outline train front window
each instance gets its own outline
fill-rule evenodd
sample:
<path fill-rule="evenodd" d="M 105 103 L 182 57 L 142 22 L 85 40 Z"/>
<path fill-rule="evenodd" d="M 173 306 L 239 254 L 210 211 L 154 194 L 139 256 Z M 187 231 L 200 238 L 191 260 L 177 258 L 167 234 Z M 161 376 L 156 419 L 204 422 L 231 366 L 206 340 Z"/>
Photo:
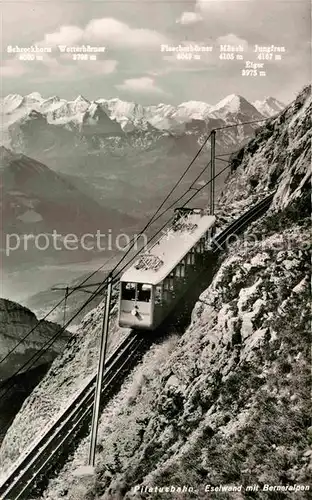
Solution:
<path fill-rule="evenodd" d="M 145 284 L 138 284 L 138 293 L 137 300 L 143 302 L 150 302 L 151 298 L 151 285 Z"/>
<path fill-rule="evenodd" d="M 136 292 L 136 284 L 134 283 L 122 283 L 122 299 L 127 300 L 135 300 Z"/>

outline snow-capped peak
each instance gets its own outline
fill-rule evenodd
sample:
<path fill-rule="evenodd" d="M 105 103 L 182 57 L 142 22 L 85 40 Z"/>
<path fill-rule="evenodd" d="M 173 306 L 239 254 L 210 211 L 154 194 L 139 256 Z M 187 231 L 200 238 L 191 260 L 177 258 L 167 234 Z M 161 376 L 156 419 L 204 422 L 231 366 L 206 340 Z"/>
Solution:
<path fill-rule="evenodd" d="M 188 101 L 180 104 L 178 107 L 181 107 L 190 109 L 195 110 L 206 109 L 211 107 L 211 105 L 205 102 L 199 101 Z"/>
<path fill-rule="evenodd" d="M 272 97 L 265 97 L 264 101 L 258 100 L 254 102 L 253 103 L 254 107 L 262 114 L 267 117 L 270 117 L 278 113 L 285 108 L 285 104 L 278 100 Z"/>
<path fill-rule="evenodd" d="M 248 101 L 243 97 L 239 95 L 234 94 L 230 94 L 215 105 L 210 108 L 209 113 L 215 116 L 224 118 L 228 115 L 232 115 L 237 114 L 246 115 L 253 119 L 257 119 L 262 117 L 261 113 Z"/>
<path fill-rule="evenodd" d="M 59 102 L 61 99 L 57 96 L 55 95 L 50 97 L 46 99 L 45 98 L 45 102 Z"/>
<path fill-rule="evenodd" d="M 211 111 L 218 111 L 224 108 L 226 108 L 228 112 L 234 113 L 239 111 L 244 101 L 247 102 L 244 98 L 239 95 L 234 94 L 230 94 L 220 101 L 214 106 L 211 107 Z"/>
<path fill-rule="evenodd" d="M 182 114 L 189 118 L 198 119 L 204 119 L 208 117 L 211 107 L 211 105 L 205 102 L 199 101 L 188 101 L 180 104 L 177 108 L 179 114 L 183 113 Z"/>
<path fill-rule="evenodd" d="M 23 97 L 21 95 L 17 94 L 9 94 L 1 100 L 1 113 L 8 114 L 12 113 L 13 112 L 18 108 L 20 107 L 23 101 Z"/>
<path fill-rule="evenodd" d="M 22 95 L 18 94 L 8 94 L 7 96 L 3 98 L 3 100 L 8 101 L 12 101 L 16 99 L 21 99 L 23 98 Z"/>
<path fill-rule="evenodd" d="M 40 93 L 38 92 L 33 92 L 29 94 L 25 97 L 27 98 L 38 101 L 42 101 L 44 100 Z"/>
<path fill-rule="evenodd" d="M 33 109 L 47 118 L 48 123 L 64 125 L 71 122 L 76 125 L 88 122 L 93 119 L 97 122 L 104 119 L 103 111 L 112 120 L 117 122 L 126 131 L 138 130 L 147 131 L 149 126 L 164 131 L 188 130 L 188 126 L 203 128 L 209 121 L 214 119 L 223 120 L 228 123 L 258 120 L 276 113 L 285 106 L 276 99 L 269 97 L 263 101 L 256 101 L 255 106 L 241 96 L 236 94 L 229 95 L 213 106 L 205 102 L 193 100 L 176 105 L 162 103 L 144 106 L 135 102 L 124 101 L 117 97 L 109 99 L 101 98 L 90 100 L 79 94 L 74 100 L 68 100 L 53 96 L 45 99 L 37 92 L 33 92 L 25 96 L 10 94 L 1 101 L 1 112 L 7 125 L 14 123 L 28 116 L 32 118 L 38 115 L 29 115 Z"/>
<path fill-rule="evenodd" d="M 88 104 L 90 104 L 90 101 L 89 101 L 81 95 L 78 95 L 78 96 L 75 100 L 74 102 L 77 103 L 83 103 L 81 102 Z"/>

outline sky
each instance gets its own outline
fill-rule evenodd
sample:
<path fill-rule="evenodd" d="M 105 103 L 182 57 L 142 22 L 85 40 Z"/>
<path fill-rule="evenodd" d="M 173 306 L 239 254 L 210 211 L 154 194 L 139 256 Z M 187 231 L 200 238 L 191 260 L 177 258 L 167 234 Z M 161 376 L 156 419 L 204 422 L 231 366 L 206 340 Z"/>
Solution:
<path fill-rule="evenodd" d="M 252 102 L 272 95 L 285 103 L 289 103 L 311 78 L 310 57 L 311 51 L 310 0 L 192 0 L 139 0 L 3 0 L 2 5 L 2 22 L 3 28 L 1 52 L 2 96 L 10 93 L 27 94 L 38 91 L 44 98 L 54 95 L 67 99 L 75 99 L 79 94 L 90 100 L 117 97 L 123 100 L 137 102 L 144 105 L 163 103 L 177 104 L 192 100 L 214 104 L 229 94 L 240 94 Z M 78 46 L 84 45 L 105 47 L 105 53 L 97 55 L 97 60 L 73 60 L 73 53 L 61 54 L 57 45 Z M 212 52 L 198 52 L 200 59 L 183 60 L 178 59 L 177 53 L 160 51 L 162 45 L 179 46 L 194 45 L 214 47 Z M 52 53 L 43 55 L 43 60 L 20 60 L 20 54 L 8 53 L 8 45 L 23 47 L 34 45 L 52 48 Z M 275 60 L 275 52 L 270 60 L 259 60 L 254 50 L 256 45 L 286 47 L 281 60 Z M 244 47 L 244 60 L 227 60 L 221 60 L 219 46 L 226 44 Z M 265 76 L 257 69 L 258 75 L 241 75 L 247 61 L 264 63 Z"/>

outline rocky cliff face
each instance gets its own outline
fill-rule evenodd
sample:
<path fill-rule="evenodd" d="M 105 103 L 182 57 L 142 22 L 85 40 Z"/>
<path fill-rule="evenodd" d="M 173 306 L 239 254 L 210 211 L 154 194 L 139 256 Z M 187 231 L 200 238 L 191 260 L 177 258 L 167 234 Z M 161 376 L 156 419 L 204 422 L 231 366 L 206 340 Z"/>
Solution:
<path fill-rule="evenodd" d="M 285 209 L 289 205 L 305 196 L 310 187 L 311 136 L 312 136 L 311 125 L 312 104 L 310 87 L 306 87 L 298 96 L 296 100 L 275 118 L 271 120 L 264 126 L 259 128 L 255 134 L 255 138 L 248 142 L 236 155 L 231 158 L 231 171 L 236 174 L 231 176 L 225 186 L 224 194 L 219 202 L 229 203 L 242 198 L 247 200 L 249 196 L 258 194 L 259 199 L 264 193 L 274 189 L 278 189 L 272 206 L 277 210 Z"/>
<path fill-rule="evenodd" d="M 48 321 L 43 321 L 38 324 L 38 319 L 32 311 L 17 303 L 4 299 L 0 299 L 0 443 L 1 443 L 9 426 L 25 400 L 44 376 L 55 358 L 64 348 L 69 339 L 69 333 L 64 332 L 52 346 L 48 345 L 49 340 L 59 332 L 60 326 Z M 40 349 L 46 347 L 46 352 L 40 358 L 36 357 Z"/>
<path fill-rule="evenodd" d="M 258 490 L 252 493 L 254 499 L 265 500 L 274 497 L 264 489 L 266 484 L 286 487 L 283 498 L 293 498 L 292 485 L 308 485 L 311 431 L 309 416 L 309 291 L 310 202 L 307 175 L 309 168 L 308 114 L 311 104 L 310 89 L 306 88 L 283 114 L 259 130 L 258 136 L 232 159 L 232 170 L 220 199 L 220 214 L 223 218 L 228 202 L 232 212 L 241 212 L 270 190 L 277 189 L 271 209 L 239 238 L 230 240 L 222 256 L 212 283 L 200 296 L 193 311 L 190 325 L 181 337 L 168 333 L 167 340 L 151 349 L 124 385 L 120 393 L 103 411 L 99 432 L 96 479 L 85 481 L 73 474 L 76 468 L 86 462 L 88 441 L 84 440 L 57 478 L 53 479 L 43 497 L 47 500 L 120 499 L 162 499 L 165 493 L 148 492 L 149 486 L 186 486 L 194 489 L 193 493 L 184 494 L 184 498 L 239 500 L 246 497 L 244 492 L 249 485 L 258 484 Z M 70 347 L 54 364 L 45 379 L 25 405 L 6 435 L 0 454 L 3 471 L 8 467 L 59 407 L 60 398 L 74 392 L 79 386 L 96 367 L 96 349 L 102 304 L 88 315 Z M 214 492 L 211 488 L 221 485 L 241 486 L 242 493 Z M 114 327 L 111 333 L 115 343 L 122 330 Z M 308 491 L 300 491 L 300 498 L 308 498 Z M 170 498 L 181 498 L 176 491 Z M 209 494 L 204 488 L 211 484 Z"/>
<path fill-rule="evenodd" d="M 21 373 L 26 372 L 29 368 L 29 366 L 22 368 L 24 364 L 50 340 L 60 329 L 59 325 L 47 321 L 43 321 L 36 327 L 38 320 L 33 312 L 17 303 L 4 299 L 0 299 L 0 346 L 1 360 L 7 356 L 13 348 L 14 350 L 0 365 L 0 382 L 5 380 L 12 376 L 17 370 L 21 368 Z M 40 359 L 35 362 L 32 368 L 52 362 L 55 357 L 61 352 L 69 338 L 69 334 L 65 333 L 50 347 Z"/>

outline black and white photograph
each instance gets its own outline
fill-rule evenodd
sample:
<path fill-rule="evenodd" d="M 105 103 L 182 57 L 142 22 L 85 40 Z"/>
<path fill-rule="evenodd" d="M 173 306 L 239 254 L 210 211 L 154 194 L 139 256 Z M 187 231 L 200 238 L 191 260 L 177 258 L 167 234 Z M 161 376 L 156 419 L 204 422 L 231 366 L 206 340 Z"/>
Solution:
<path fill-rule="evenodd" d="M 0 292 L 0 500 L 308 500 L 312 495 L 311 342 L 311 4 L 309 0 L 3 0 L 1 5 L 0 192 L 1 287 Z"/>

